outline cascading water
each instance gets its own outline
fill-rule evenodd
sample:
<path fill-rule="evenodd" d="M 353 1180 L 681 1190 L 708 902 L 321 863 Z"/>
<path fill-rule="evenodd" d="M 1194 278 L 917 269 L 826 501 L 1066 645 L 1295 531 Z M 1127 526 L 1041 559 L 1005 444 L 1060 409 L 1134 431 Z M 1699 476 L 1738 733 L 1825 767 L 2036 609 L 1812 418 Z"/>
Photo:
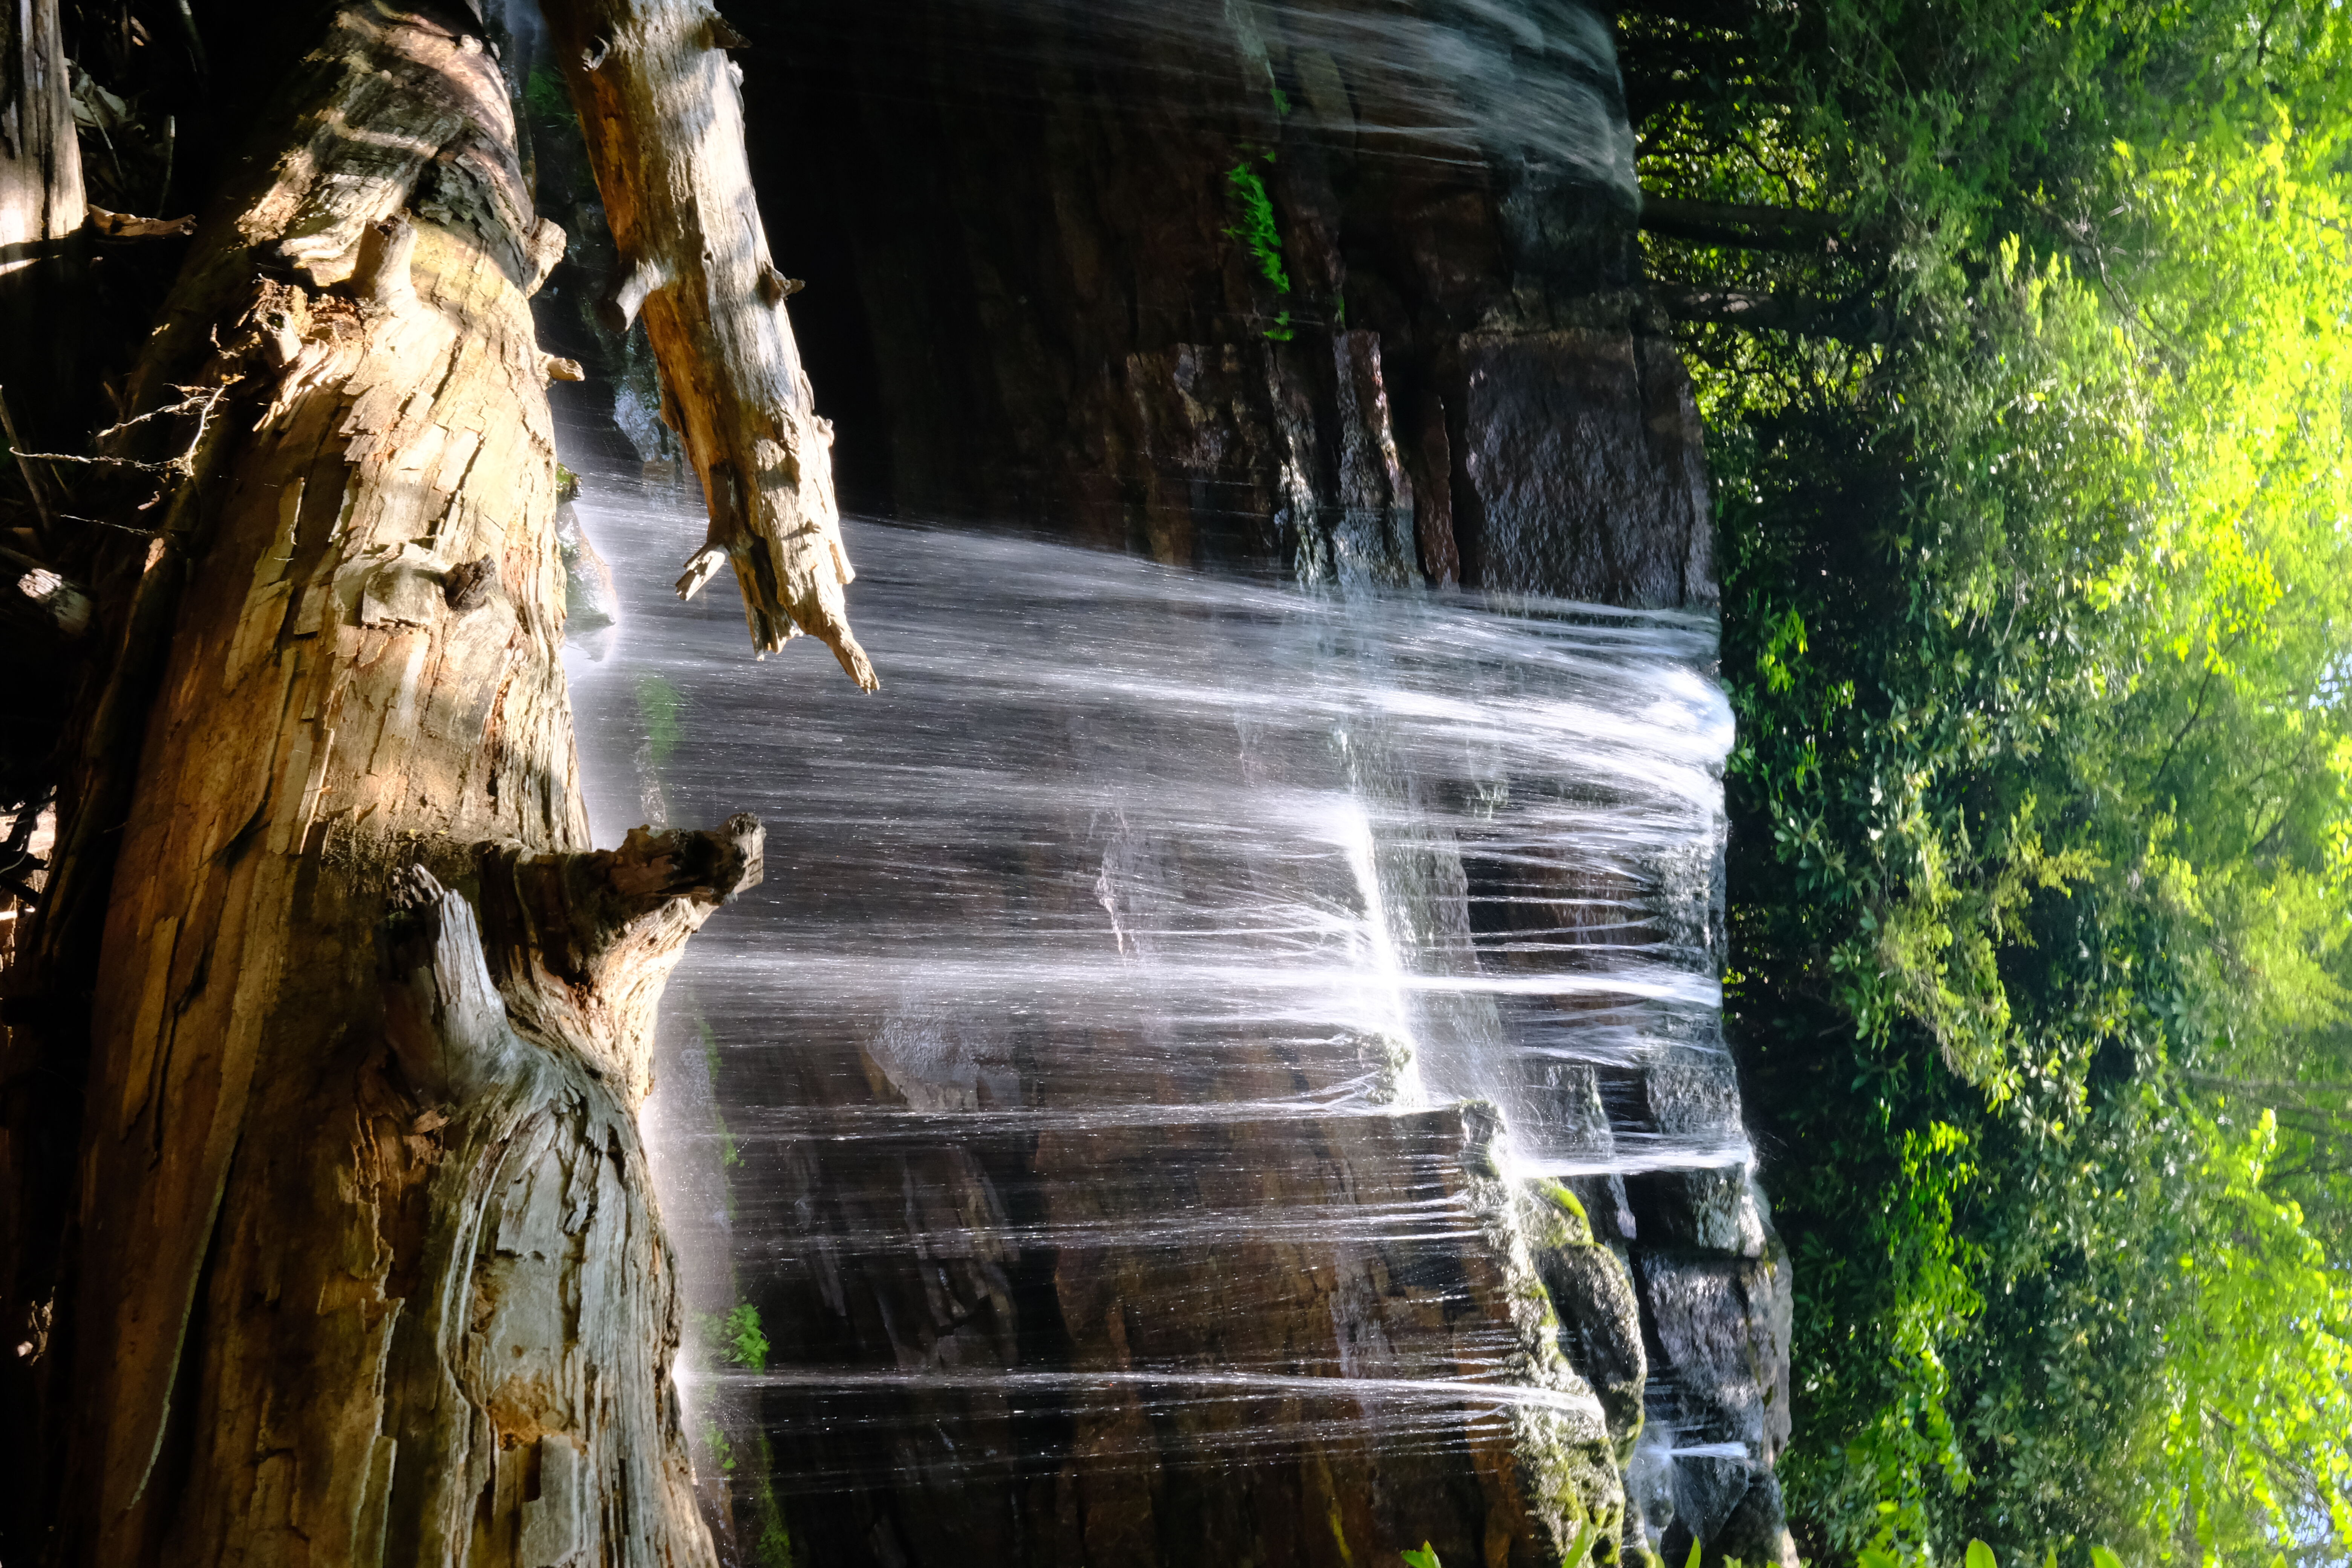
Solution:
<path fill-rule="evenodd" d="M 1080 1561 L 1040 1542 L 1058 1530 L 1091 1549 L 1176 1494 L 1288 1485 L 1319 1463 L 1334 1532 L 1382 1490 L 1381 1529 L 1414 1530 L 1412 1488 L 1458 1486 L 1465 1458 L 1510 1442 L 1622 1463 L 1641 1382 L 1639 1326 L 1581 1321 L 1521 1216 L 1529 1194 L 1558 1193 L 1620 1257 L 1663 1205 L 1668 1230 L 1755 1256 L 1762 1228 L 1719 1029 L 1721 764 L 1732 734 L 1705 617 L 1373 590 L 1318 594 L 1003 536 L 852 522 L 857 621 L 885 688 L 863 698 L 802 647 L 755 666 L 725 595 L 679 605 L 657 586 L 700 525 L 693 494 L 633 475 L 590 476 L 579 511 L 629 592 L 618 630 L 572 664 L 599 843 L 641 820 L 695 823 L 749 809 L 768 824 L 767 880 L 703 933 L 676 980 L 651 1133 L 700 1326 L 686 1377 L 713 1464 L 778 1492 L 796 1531 L 890 1561 Z M 1692 1468 L 1748 1453 L 1681 1426 L 1654 1392 L 1634 1500 L 1654 1531 Z"/>
<path fill-rule="evenodd" d="M 1795 1563 L 1770 1467 L 1788 1434 L 1789 1273 L 1758 1193 L 1717 1013 L 1725 702 L 1714 681 L 1712 532 L 1699 420 L 1667 323 L 1642 286 L 1633 146 L 1607 21 L 1571 0 L 809 0 L 741 68 L 760 176 L 820 409 L 842 420 L 837 481 L 905 513 L 1031 523 L 1057 541 L 853 521 L 851 613 L 885 683 L 864 699 L 804 647 L 755 666 L 725 584 L 681 607 L 662 588 L 704 528 L 693 492 L 628 471 L 591 477 L 578 510 L 630 595 L 617 638 L 573 622 L 580 730 L 601 843 L 641 821 L 765 820 L 768 880 L 702 931 L 669 993 L 652 1136 L 692 1313 L 686 1370 L 697 1460 L 729 1562 L 1086 1568 L 1203 1563 L 1386 1568 L 1426 1540 L 1445 1562 L 1528 1568 L 1618 1546 Z M 643 354 L 604 342 L 615 415 L 646 460 L 677 456 Z M 587 253 L 542 293 L 542 319 L 576 314 L 613 270 Z M 601 212 L 552 214 L 593 246 Z"/>

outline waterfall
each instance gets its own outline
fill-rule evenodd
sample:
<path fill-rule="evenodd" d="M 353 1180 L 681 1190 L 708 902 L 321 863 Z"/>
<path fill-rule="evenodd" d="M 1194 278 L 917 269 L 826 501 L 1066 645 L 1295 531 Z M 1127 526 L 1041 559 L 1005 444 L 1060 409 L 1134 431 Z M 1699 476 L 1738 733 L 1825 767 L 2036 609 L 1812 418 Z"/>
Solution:
<path fill-rule="evenodd" d="M 856 615 L 885 687 L 864 698 L 809 644 L 753 663 L 729 594 L 670 600 L 665 569 L 700 531 L 698 497 L 633 472 L 587 476 L 579 519 L 625 584 L 618 628 L 572 663 L 598 842 L 649 818 L 690 825 L 749 809 L 768 824 L 766 880 L 706 930 L 674 982 L 650 1134 L 697 1320 L 684 1375 L 712 1465 L 748 1466 L 755 1445 L 795 1527 L 815 1498 L 849 1498 L 877 1560 L 920 1561 L 926 1507 L 998 1520 L 1008 1562 L 1056 1516 L 1053 1489 L 1087 1489 L 1089 1522 L 1134 1486 L 1247 1488 L 1338 1450 L 1396 1484 L 1531 1428 L 1622 1462 L 1632 1426 L 1601 1398 L 1568 1305 L 1556 1324 L 1512 1302 L 1544 1291 L 1515 1213 L 1528 1192 L 1558 1192 L 1622 1258 L 1650 1182 L 1753 1256 L 1762 1228 L 1719 1026 L 1721 766 L 1732 735 L 1708 618 L 1529 599 L 1372 590 L 1318 593 L 1003 534 L 851 521 Z M 1695 1463 L 1741 1463 L 1739 1444 L 1675 1443 L 1653 1394 L 1652 1429 L 1633 1468 L 1663 1499 Z M 755 1311 L 765 1354 L 730 1342 Z"/>

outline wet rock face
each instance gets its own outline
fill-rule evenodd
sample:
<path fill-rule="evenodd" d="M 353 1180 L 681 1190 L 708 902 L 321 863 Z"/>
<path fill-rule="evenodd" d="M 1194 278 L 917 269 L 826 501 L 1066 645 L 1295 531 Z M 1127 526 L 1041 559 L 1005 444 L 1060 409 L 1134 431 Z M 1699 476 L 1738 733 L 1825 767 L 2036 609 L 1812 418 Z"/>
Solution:
<path fill-rule="evenodd" d="M 1767 1249 L 1753 1259 L 1664 1249 L 1644 1253 L 1638 1260 L 1646 1325 L 1654 1342 L 1661 1385 L 1654 1391 L 1653 1415 L 1670 1426 L 1677 1447 L 1691 1450 L 1670 1459 L 1665 1485 L 1673 1513 L 1662 1532 L 1662 1554 L 1671 1563 L 1685 1555 L 1694 1538 L 1717 1554 L 1752 1562 L 1781 1560 L 1785 1532 L 1778 1487 L 1769 1467 L 1790 1436 L 1788 1365 L 1791 1300 L 1787 1254 L 1769 1234 Z"/>
<path fill-rule="evenodd" d="M 1310 581 L 1428 581 L 1653 608 L 1713 603 L 1699 426 L 1678 360 L 1643 303 L 1633 265 L 1631 144 L 1607 26 L 1580 6 L 1532 0 L 1509 11 L 1439 0 L 1412 6 L 930 1 L 882 16 L 843 0 L 798 7 L 791 50 L 744 58 L 755 154 L 787 167 L 805 222 L 785 246 L 812 287 L 794 309 L 811 370 L 839 425 L 844 499 L 903 513 L 1045 527 L 1179 563 L 1276 563 Z"/>
<path fill-rule="evenodd" d="M 1707 494 L 1698 419 L 1678 360 L 1670 345 L 1654 337 L 1608 330 L 1576 330 L 1473 338 L 1465 346 L 1468 398 L 1461 460 L 1464 505 L 1455 528 L 1468 581 L 1490 589 L 1642 606 L 1710 605 L 1715 597 Z"/>
<path fill-rule="evenodd" d="M 1652 1550 L 1671 1565 L 1684 1563 L 1696 1539 L 1712 1561 L 1794 1563 L 1772 1468 L 1790 1436 L 1790 1266 L 1751 1172 L 1735 1068 L 1712 1025 L 1680 1039 L 1613 1042 L 1611 1017 L 1565 1001 L 1518 1020 L 1522 1037 L 1579 1039 L 1595 1059 L 1538 1066 L 1524 1097 L 1543 1109 L 1546 1140 L 1591 1173 L 1562 1179 L 1577 1216 L 1564 1227 L 1537 1219 L 1528 1233 L 1559 1321 L 1562 1351 L 1607 1405 L 1624 1468 L 1628 1551 Z M 1643 900 L 1607 869 L 1538 866 L 1471 855 L 1470 889 L 1489 920 L 1510 922 L 1486 934 L 1496 970 L 1537 973 L 1545 960 L 1541 933 L 1581 930 L 1586 939 L 1638 944 L 1665 934 L 1721 952 L 1716 931 L 1664 931 L 1673 920 L 1624 918 Z M 1719 924 L 1719 897 L 1699 918 Z"/>
<path fill-rule="evenodd" d="M 636 604 L 703 730 L 742 734 L 751 774 L 784 779 L 772 878 L 796 894 L 741 951 L 677 986 L 711 1031 L 687 1047 L 720 1092 L 685 1129 L 726 1121 L 717 1184 L 665 1210 L 725 1217 L 727 1279 L 688 1288 L 698 1313 L 753 1305 L 766 1327 L 765 1373 L 704 1385 L 814 1560 L 862 1563 L 1360 1563 L 1428 1539 L 1446 1562 L 1551 1563 L 1583 1520 L 1636 1551 L 1689 1510 L 1720 1534 L 1761 1473 L 1736 1433 L 1762 1429 L 1727 1344 L 1758 1361 L 1747 1296 L 1672 1283 L 1760 1257 L 1763 1215 L 1745 1184 L 1735 1090 L 1714 1037 L 1712 844 L 1705 637 L 1677 619 L 1673 663 L 1605 662 L 1559 686 L 1557 626 L 1403 595 L 1379 604 L 1155 571 L 1101 552 L 908 530 L 867 603 L 902 671 L 887 708 L 745 681 L 740 663 L 700 666 Z M 747 759 L 680 770 L 677 789 L 741 788 Z M 1707 1464 L 1747 1485 L 1730 1500 L 1675 1490 Z M 1696 688 L 1686 727 L 1659 719 L 1669 691 Z M 1602 730 L 1625 735 L 1643 766 L 1583 743 Z M 1622 1537 L 1629 1471 L 1643 1530 Z M 1603 640 L 1635 635 L 1614 615 L 1591 617 Z"/>
<path fill-rule="evenodd" d="M 1524 1224 L 1541 1279 L 1558 1319 L 1558 1340 L 1568 1361 L 1591 1384 L 1602 1405 L 1620 1466 L 1629 1461 L 1643 1429 L 1649 1363 L 1642 1337 L 1643 1316 L 1622 1245 L 1613 1246 L 1595 1237 L 1584 1205 L 1564 1188 L 1537 1184 L 1526 1196 L 1534 1212 Z"/>
<path fill-rule="evenodd" d="M 1700 428 L 1685 374 L 1635 275 L 1630 148 L 1606 26 L 1570 4 L 1278 6 L 1246 4 L 809 0 L 776 45 L 743 56 L 755 172 L 796 205 L 778 261 L 811 285 L 792 305 L 850 508 L 1050 531 L 1177 564 L 1275 568 L 1310 584 L 1452 585 L 1643 608 L 1709 608 L 1717 602 Z M 1555 1145 L 1589 1150 L 1590 1169 L 1508 1191 L 1479 1161 L 1492 1133 L 1461 1110 L 968 1139 L 935 1130 L 877 1161 L 861 1117 L 1079 1100 L 1034 1074 L 1035 1045 L 975 1029 L 971 1037 L 795 1038 L 791 1096 L 810 1134 L 751 1150 L 740 1185 L 793 1215 L 793 1257 L 739 1259 L 769 1325 L 772 1365 L 926 1372 L 924 1392 L 783 1381 L 756 1394 L 802 1560 L 849 1563 L 1344 1563 L 1428 1538 L 1447 1563 L 1555 1562 L 1590 1515 L 1628 1551 L 1787 1559 L 1772 1462 L 1788 1437 L 1789 1266 L 1744 1163 L 1630 1159 L 1646 1148 L 1740 1142 L 1737 1087 L 1716 1037 L 1631 1044 L 1602 1065 L 1556 1063 L 1523 1088 Z M 1561 1398 L 1467 1418 L 1412 1394 L 1252 1387 L 1223 1401 L 1125 1378 L 1141 1369 L 1239 1367 L 1287 1378 L 1486 1376 L 1502 1364 Z M 1633 946 L 1662 938 L 1606 868 L 1515 894 L 1530 931 L 1480 931 L 1481 963 L 1507 972 L 1517 938 L 1614 920 Z M 1270 1046 L 1205 1098 L 1240 1102 L 1324 1089 L 1318 1068 Z M 1288 1213 L 1299 1226 L 1203 1249 L 1201 1215 Z M 1512 856 L 1465 843 L 1450 873 L 1487 910 Z M 1595 1038 L 1617 1025 L 1566 1005 L 1518 1023 Z M 1329 1079 L 1382 1070 L 1379 1041 L 1355 1041 Z M 1035 879 L 1092 888 L 1090 868 L 1038 866 Z M 1391 1235 L 1405 1212 L 1445 1215 L 1446 1224 Z"/>
<path fill-rule="evenodd" d="M 910 1150 L 899 1197 L 931 1237 L 962 1237 L 927 1255 L 830 1258 L 771 1297 L 780 1362 L 822 1364 L 846 1352 L 887 1367 L 968 1369 L 971 1384 L 935 1373 L 920 1393 L 834 1387 L 817 1424 L 803 1399 L 782 1390 L 768 1412 L 780 1470 L 829 1494 L 791 1510 L 798 1549 L 816 1562 L 1136 1566 L 1213 1562 L 1343 1564 L 1426 1538 L 1445 1560 L 1530 1565 L 1558 1561 L 1567 1535 L 1597 1506 L 1608 1535 L 1618 1529 L 1616 1459 L 1593 1392 L 1558 1355 L 1526 1248 L 1497 1242 L 1511 1194 L 1481 1166 L 1495 1127 L 1455 1108 L 1413 1114 L 1045 1135 L 1026 1148 Z M 862 1173 L 844 1184 L 813 1153 L 795 1200 L 824 1213 L 845 1245 L 887 1234 L 903 1215 L 856 1213 L 883 1192 Z M 1484 1369 L 1523 1403 L 1466 1405 L 1429 1384 L 1432 1369 Z M 1233 1219 L 1227 1246 L 1169 1238 L 1202 1212 Z M 1409 1207 L 1448 1219 L 1413 1233 L 1379 1235 L 1372 1216 Z M 995 1238 L 1024 1231 L 1091 1241 L 1049 1249 L 1002 1246 Z M 1031 1388 L 1002 1376 L 1028 1368 Z"/>

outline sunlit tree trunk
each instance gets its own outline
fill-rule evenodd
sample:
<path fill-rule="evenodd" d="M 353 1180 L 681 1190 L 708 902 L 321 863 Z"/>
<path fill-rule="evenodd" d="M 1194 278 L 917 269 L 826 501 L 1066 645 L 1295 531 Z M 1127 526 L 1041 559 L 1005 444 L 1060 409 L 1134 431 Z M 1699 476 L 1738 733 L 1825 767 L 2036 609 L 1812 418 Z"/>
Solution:
<path fill-rule="evenodd" d="M 547 376 L 527 302 L 564 244 L 533 212 L 517 167 L 508 91 L 468 11 L 352 3 L 338 10 L 212 207 L 128 395 L 149 416 L 111 438 L 112 472 L 151 483 L 108 683 L 91 712 L 28 984 L 11 998 L 11 1060 L 24 1076 L 79 1083 L 78 1146 L 49 1236 L 33 1234 L 10 1328 L 38 1315 L 39 1447 L 60 1457 L 37 1489 L 47 1531 L 13 1531 L 59 1563 L 698 1563 L 713 1558 L 696 1505 L 670 1366 L 680 1337 L 674 1266 L 655 1212 L 635 1111 L 650 1085 L 650 1015 L 688 934 L 760 870 L 760 825 L 741 817 L 711 833 L 635 834 L 618 851 L 589 852 L 560 652 L 563 614 Z M 748 420 L 793 463 L 754 444 L 713 542 L 740 564 L 761 527 L 751 500 L 786 482 L 812 496 L 776 550 L 778 615 L 802 611 L 852 664 L 825 450 L 777 416 L 724 364 L 696 369 L 688 430 Z M 710 174 L 706 147 L 677 149 L 673 163 L 749 211 L 740 146 Z"/>

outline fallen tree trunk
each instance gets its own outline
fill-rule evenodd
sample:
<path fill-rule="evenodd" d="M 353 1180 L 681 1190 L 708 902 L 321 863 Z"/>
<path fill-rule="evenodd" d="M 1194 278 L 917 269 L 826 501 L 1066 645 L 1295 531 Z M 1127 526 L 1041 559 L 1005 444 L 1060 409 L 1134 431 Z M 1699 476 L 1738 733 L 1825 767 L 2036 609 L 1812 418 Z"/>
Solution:
<path fill-rule="evenodd" d="M 589 851 L 560 652 L 563 603 L 547 374 L 526 302 L 563 245 L 532 213 L 516 163 L 508 90 L 467 9 L 352 2 L 338 9 L 201 230 L 128 395 L 147 416 L 117 434 L 112 471 L 154 479 L 144 552 L 122 557 L 114 669 L 92 715 L 28 993 L 10 996 L 12 1076 L 78 1084 L 79 1142 L 9 1321 L 41 1325 L 16 1357 L 37 1376 L 35 1445 L 64 1455 L 9 1536 L 61 1563 L 710 1563 L 697 1505 L 670 1367 L 680 1338 L 675 1268 L 655 1213 L 634 1114 L 650 1083 L 649 1018 L 687 935 L 760 870 L 760 827 L 743 817 L 713 833 L 635 834 L 617 851 Z"/>
<path fill-rule="evenodd" d="M 832 426 L 816 415 L 784 305 L 798 285 L 775 268 L 748 175 L 738 70 L 724 51 L 745 43 L 703 0 L 560 0 L 545 8 L 623 265 L 603 309 L 607 326 L 624 330 L 642 310 L 664 376 L 663 416 L 677 430 L 704 488 L 710 531 L 677 584 L 681 597 L 692 595 L 725 562 L 733 565 L 755 648 L 772 651 L 802 631 L 822 639 L 863 689 L 876 689 L 875 669 L 849 627 L 843 588 L 855 577 L 842 542 L 831 471 Z"/>

